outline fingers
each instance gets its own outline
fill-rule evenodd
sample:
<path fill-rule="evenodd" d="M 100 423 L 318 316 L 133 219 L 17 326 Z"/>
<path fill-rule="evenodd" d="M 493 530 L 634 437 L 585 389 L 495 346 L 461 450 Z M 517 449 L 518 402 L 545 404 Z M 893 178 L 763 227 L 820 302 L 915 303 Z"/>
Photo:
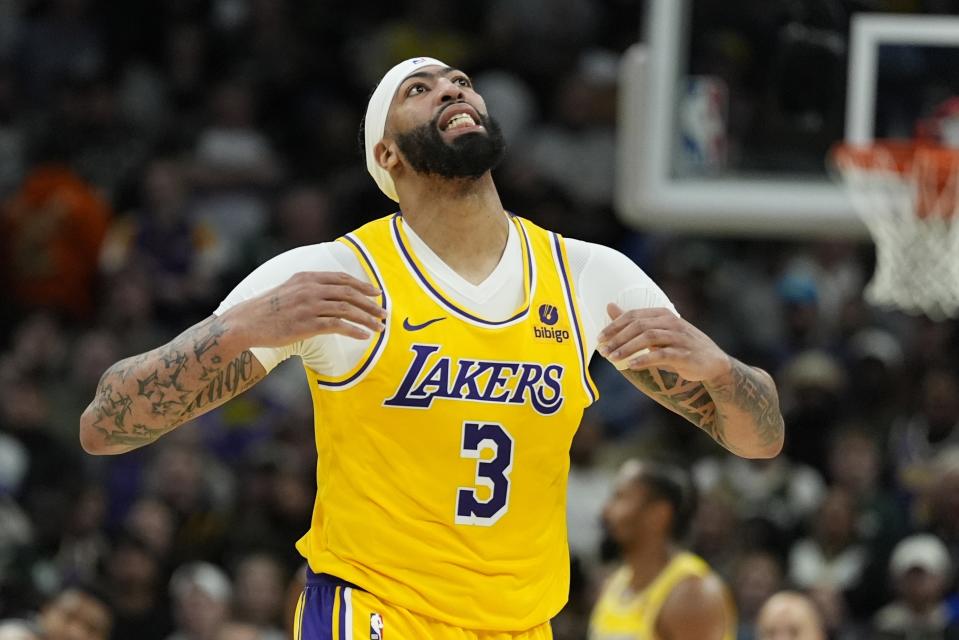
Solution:
<path fill-rule="evenodd" d="M 607 305 L 607 310 L 613 319 L 603 330 L 600 335 L 600 342 L 605 341 L 630 324 L 637 321 L 647 323 L 651 326 L 669 326 L 664 323 L 678 319 L 670 309 L 664 308 L 656 308 L 636 309 L 625 312 L 614 303 Z"/>
<path fill-rule="evenodd" d="M 358 279 L 344 272 L 302 272 L 296 275 L 303 280 L 325 285 L 334 285 L 350 287 L 354 289 L 363 295 L 368 296 L 379 296 L 382 292 L 379 288 L 372 284 Z"/>
<path fill-rule="evenodd" d="M 311 312 L 321 320 L 331 318 L 350 321 L 378 332 L 384 330 L 384 325 L 380 315 L 374 315 L 360 306 L 349 301 L 335 300 L 323 300 L 313 305 Z M 382 308 L 377 307 L 380 312 Z"/>
<path fill-rule="evenodd" d="M 615 303 L 609 303 L 607 306 L 607 311 L 613 321 L 626 312 L 620 307 Z"/>
<path fill-rule="evenodd" d="M 344 320 L 332 317 L 318 318 L 318 328 L 317 333 L 329 334 L 334 333 L 361 340 L 369 338 L 372 334 L 360 327 Z"/>
<path fill-rule="evenodd" d="M 599 343 L 612 350 L 646 330 L 655 329 L 676 330 L 678 319 L 671 310 L 664 308 L 641 309 L 624 312 L 615 304 L 610 304 L 608 309 L 612 317 L 616 312 L 621 312 L 599 333 Z"/>
<path fill-rule="evenodd" d="M 672 370 L 676 370 L 676 364 L 688 359 L 690 354 L 687 349 L 676 347 L 665 347 L 663 348 L 653 349 L 649 351 L 635 356 L 629 359 L 628 363 L 628 368 L 634 370 L 641 370 L 659 367 Z"/>
<path fill-rule="evenodd" d="M 381 290 L 375 286 L 342 272 L 304 272 L 295 276 L 301 285 L 299 295 L 302 299 L 303 306 L 307 309 L 319 333 L 337 333 L 360 339 L 368 338 L 370 334 L 361 327 L 365 327 L 374 332 L 383 331 L 386 311 L 379 303 L 370 297 L 382 295 Z"/>
<path fill-rule="evenodd" d="M 354 288 L 348 286 L 338 285 L 327 285 L 322 291 L 319 296 L 322 300 L 333 301 L 342 301 L 360 309 L 367 314 L 379 318 L 385 318 L 386 314 L 385 309 L 379 304 L 365 295 L 361 294 Z"/>
<path fill-rule="evenodd" d="M 650 329 L 621 343 L 608 342 L 600 348 L 600 353 L 613 362 L 620 361 L 644 349 L 658 349 L 668 345 L 673 345 L 678 341 L 679 337 L 675 332 L 658 329 Z M 608 353 L 601 353 L 604 349 Z"/>

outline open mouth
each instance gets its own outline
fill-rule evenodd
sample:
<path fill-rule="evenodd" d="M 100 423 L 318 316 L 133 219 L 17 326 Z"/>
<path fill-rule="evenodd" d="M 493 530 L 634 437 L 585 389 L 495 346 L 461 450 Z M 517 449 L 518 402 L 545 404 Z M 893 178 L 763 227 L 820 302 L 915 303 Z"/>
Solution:
<path fill-rule="evenodd" d="M 471 128 L 482 127 L 479 123 L 479 117 L 475 110 L 468 105 L 464 104 L 449 107 L 443 117 L 443 122 L 440 126 L 440 131 L 453 131 Z"/>

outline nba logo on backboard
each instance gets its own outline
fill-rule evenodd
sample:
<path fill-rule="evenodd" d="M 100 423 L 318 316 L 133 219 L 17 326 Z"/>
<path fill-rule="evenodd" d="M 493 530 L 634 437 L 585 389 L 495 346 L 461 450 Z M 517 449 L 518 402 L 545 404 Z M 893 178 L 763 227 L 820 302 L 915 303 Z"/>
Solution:
<path fill-rule="evenodd" d="M 370 616 L 370 640 L 383 640 L 383 636 L 384 622 L 382 616 L 378 613 L 373 612 Z"/>
<path fill-rule="evenodd" d="M 695 175 L 714 175 L 719 173 L 726 167 L 727 153 L 727 136 L 728 90 L 722 78 L 707 76 L 691 76 L 688 80 L 685 93 L 681 102 L 679 115 L 680 147 L 677 161 L 679 173 L 686 176 Z"/>
<path fill-rule="evenodd" d="M 555 325 L 559 318 L 558 310 L 554 305 L 546 304 L 542 304 L 539 308 L 539 315 L 541 322 L 549 326 Z"/>

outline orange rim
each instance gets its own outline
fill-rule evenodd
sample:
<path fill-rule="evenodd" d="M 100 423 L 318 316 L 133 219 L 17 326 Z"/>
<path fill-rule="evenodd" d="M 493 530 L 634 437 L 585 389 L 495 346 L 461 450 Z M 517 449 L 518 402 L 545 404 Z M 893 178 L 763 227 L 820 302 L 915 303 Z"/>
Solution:
<path fill-rule="evenodd" d="M 944 147 L 923 141 L 905 141 L 883 140 L 868 145 L 838 144 L 830 151 L 830 159 L 842 174 L 870 172 L 885 174 L 891 171 L 898 173 L 903 181 L 911 183 L 915 188 L 916 215 L 921 218 L 952 218 L 959 198 L 959 149 Z"/>

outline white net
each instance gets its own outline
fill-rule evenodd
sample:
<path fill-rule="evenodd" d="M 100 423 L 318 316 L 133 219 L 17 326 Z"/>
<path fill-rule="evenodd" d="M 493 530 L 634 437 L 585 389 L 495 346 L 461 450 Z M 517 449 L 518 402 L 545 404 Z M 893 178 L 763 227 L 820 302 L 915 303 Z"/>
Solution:
<path fill-rule="evenodd" d="M 834 151 L 833 158 L 854 206 L 868 228 L 876 244 L 876 271 L 865 291 L 867 301 L 877 306 L 894 307 L 910 313 L 923 313 L 935 320 L 959 316 L 959 225 L 956 221 L 959 210 L 959 150 L 894 143 L 857 147 L 842 145 Z"/>

